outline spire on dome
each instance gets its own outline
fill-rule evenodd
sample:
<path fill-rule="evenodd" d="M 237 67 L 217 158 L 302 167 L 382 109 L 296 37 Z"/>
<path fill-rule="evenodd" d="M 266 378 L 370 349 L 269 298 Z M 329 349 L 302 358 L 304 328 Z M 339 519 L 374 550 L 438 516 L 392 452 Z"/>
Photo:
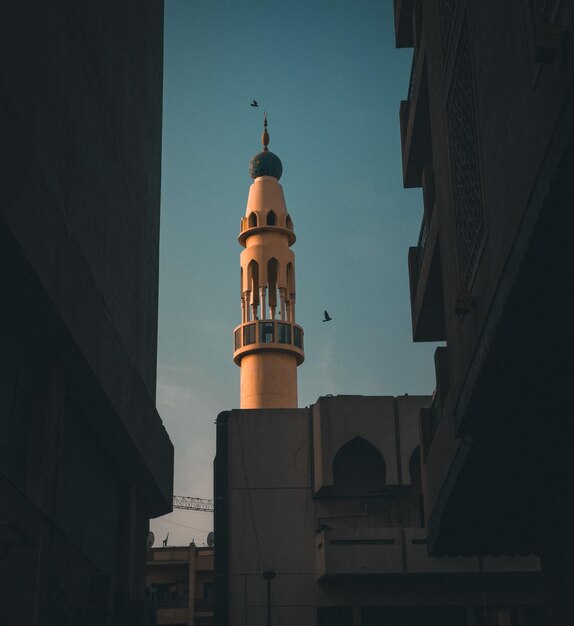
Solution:
<path fill-rule="evenodd" d="M 263 150 L 254 156 L 251 160 L 249 166 L 250 174 L 253 180 L 261 176 L 271 176 L 279 180 L 281 176 L 283 168 L 281 161 L 275 154 L 268 150 L 269 136 L 267 129 L 267 115 L 265 112 L 264 117 L 264 129 L 261 137 L 263 146 Z"/>
<path fill-rule="evenodd" d="M 262 138 L 263 150 L 268 152 L 269 136 L 267 129 L 268 122 L 267 121 L 267 114 L 265 111 L 264 116 L 264 130 L 262 134 Z"/>

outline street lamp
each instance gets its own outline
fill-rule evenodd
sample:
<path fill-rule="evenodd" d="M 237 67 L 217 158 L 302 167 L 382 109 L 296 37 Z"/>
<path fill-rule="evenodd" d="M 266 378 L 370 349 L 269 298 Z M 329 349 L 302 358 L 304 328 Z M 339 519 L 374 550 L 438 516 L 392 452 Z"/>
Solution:
<path fill-rule="evenodd" d="M 275 571 L 271 570 L 267 570 L 262 574 L 267 583 L 267 626 L 271 626 L 271 581 L 276 575 Z"/>

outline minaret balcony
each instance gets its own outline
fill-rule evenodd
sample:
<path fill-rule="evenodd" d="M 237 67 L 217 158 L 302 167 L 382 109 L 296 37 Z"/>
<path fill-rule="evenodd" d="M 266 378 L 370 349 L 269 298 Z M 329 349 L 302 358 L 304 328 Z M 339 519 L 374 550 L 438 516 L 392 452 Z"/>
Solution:
<path fill-rule="evenodd" d="M 270 319 L 264 320 L 253 320 L 237 326 L 234 331 L 234 361 L 238 366 L 242 358 L 248 353 L 268 351 L 282 351 L 292 353 L 296 358 L 298 366 L 304 361 L 303 338 L 304 333 L 302 327 L 293 322 Z"/>
<path fill-rule="evenodd" d="M 242 218 L 241 227 L 241 231 L 238 237 L 238 241 L 242 246 L 246 247 L 246 239 L 252 235 L 265 232 L 277 232 L 285 235 L 287 238 L 289 246 L 293 245 L 297 239 L 292 229 L 286 228 L 279 226 L 262 225 L 258 226 L 249 226 L 247 218 Z"/>

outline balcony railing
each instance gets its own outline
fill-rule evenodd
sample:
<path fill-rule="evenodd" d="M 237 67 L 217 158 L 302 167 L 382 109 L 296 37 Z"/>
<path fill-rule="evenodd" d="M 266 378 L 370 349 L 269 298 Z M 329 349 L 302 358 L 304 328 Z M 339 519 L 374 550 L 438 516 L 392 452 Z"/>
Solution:
<path fill-rule="evenodd" d="M 416 61 L 417 59 L 415 50 L 413 50 L 413 55 L 411 67 L 407 97 L 407 101 L 412 101 L 414 89 L 414 87 L 416 80 Z"/>
<path fill-rule="evenodd" d="M 259 343 L 269 344 L 274 343 L 293 345 L 297 348 L 303 350 L 303 331 L 301 327 L 293 323 L 273 320 L 260 320 L 244 324 L 236 329 L 234 339 L 235 351 L 244 346 Z"/>
<path fill-rule="evenodd" d="M 423 216 L 417 244 L 416 263 L 416 277 L 418 282 L 418 276 L 419 276 L 423 261 L 425 252 L 427 237 L 427 232 L 426 221 Z"/>
<path fill-rule="evenodd" d="M 536 556 L 516 557 L 486 557 L 482 560 L 476 556 L 465 557 L 461 556 L 436 558 L 428 555 L 426 529 L 417 527 L 398 527 L 394 528 L 360 528 L 324 529 L 316 537 L 317 578 L 399 574 L 472 574 L 476 575 L 482 571 L 490 573 L 517 572 L 538 572 L 540 568 L 540 561 Z"/>

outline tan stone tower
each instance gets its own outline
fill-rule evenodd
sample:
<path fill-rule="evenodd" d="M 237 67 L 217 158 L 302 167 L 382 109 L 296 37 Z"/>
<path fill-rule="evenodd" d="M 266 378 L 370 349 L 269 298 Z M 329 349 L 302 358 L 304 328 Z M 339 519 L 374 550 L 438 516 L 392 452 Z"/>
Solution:
<path fill-rule="evenodd" d="M 241 219 L 239 243 L 246 248 L 241 254 L 241 301 L 242 323 L 234 330 L 234 362 L 241 367 L 240 408 L 297 408 L 297 366 L 303 362 L 303 329 L 295 323 L 295 270 L 294 255 L 290 248 L 295 241 L 292 221 L 287 211 L 282 188 L 278 181 L 283 173 L 280 159 L 268 149 L 269 138 L 266 116 L 262 138 L 263 150 L 250 160 L 250 174 L 254 181 L 250 188 L 245 217 Z"/>

